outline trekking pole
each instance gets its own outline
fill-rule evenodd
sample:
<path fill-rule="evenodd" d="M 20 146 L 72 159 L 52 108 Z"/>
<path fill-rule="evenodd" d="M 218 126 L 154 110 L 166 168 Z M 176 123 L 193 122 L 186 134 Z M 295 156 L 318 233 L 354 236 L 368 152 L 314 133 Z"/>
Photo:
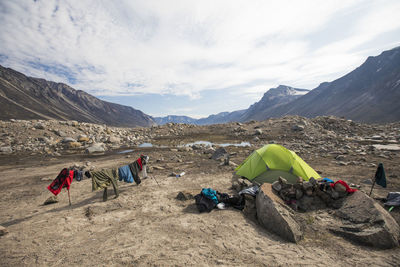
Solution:
<path fill-rule="evenodd" d="M 155 178 L 154 176 L 149 176 L 152 178 L 156 181 L 157 185 L 160 186 L 158 182 Z"/>
<path fill-rule="evenodd" d="M 68 192 L 69 202 L 69 206 L 71 206 L 70 192 L 71 191 L 67 190 Z"/>
<path fill-rule="evenodd" d="M 370 190 L 369 196 L 371 196 L 372 192 L 373 189 L 376 181 L 376 179 L 374 179 L 371 189 L 371 192 Z"/>

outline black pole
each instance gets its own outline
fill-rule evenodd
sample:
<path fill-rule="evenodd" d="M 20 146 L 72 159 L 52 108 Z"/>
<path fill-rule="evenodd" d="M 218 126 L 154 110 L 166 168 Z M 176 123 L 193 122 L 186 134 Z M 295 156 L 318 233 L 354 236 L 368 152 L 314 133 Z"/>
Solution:
<path fill-rule="evenodd" d="M 372 191 L 374 187 L 376 180 L 375 178 L 374 181 L 372 185 L 371 190 L 369 194 L 370 197 L 372 192 Z"/>

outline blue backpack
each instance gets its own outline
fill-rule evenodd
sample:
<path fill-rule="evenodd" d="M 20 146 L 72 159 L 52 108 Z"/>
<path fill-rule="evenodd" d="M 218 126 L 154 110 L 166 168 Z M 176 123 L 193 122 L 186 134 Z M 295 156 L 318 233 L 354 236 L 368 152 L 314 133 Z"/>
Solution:
<path fill-rule="evenodd" d="M 216 204 L 218 204 L 219 203 L 217 195 L 217 192 L 214 190 L 210 188 L 203 188 L 201 192 L 201 194 L 211 200 Z"/>

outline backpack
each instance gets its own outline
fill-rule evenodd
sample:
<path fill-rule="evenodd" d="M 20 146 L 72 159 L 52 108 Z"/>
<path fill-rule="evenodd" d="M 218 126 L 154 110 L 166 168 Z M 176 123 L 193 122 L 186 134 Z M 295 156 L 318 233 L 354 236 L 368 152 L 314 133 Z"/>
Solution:
<path fill-rule="evenodd" d="M 216 205 L 214 201 L 208 198 L 201 194 L 199 194 L 194 197 L 197 208 L 201 214 L 201 212 L 209 212 L 216 207 Z"/>

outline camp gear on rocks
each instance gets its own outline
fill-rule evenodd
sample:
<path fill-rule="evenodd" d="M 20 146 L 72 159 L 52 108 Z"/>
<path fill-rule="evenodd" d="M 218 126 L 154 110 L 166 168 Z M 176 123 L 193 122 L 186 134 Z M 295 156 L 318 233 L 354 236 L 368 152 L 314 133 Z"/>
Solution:
<path fill-rule="evenodd" d="M 296 183 L 300 177 L 307 182 L 312 176 L 316 179 L 321 178 L 320 175 L 305 162 L 294 152 L 283 147 L 283 146 L 275 144 L 268 144 L 261 148 L 256 150 L 241 164 L 235 169 L 237 175 L 245 177 L 251 181 L 260 184 L 267 182 L 270 183 L 277 181 L 280 175 L 291 183 Z"/>
<path fill-rule="evenodd" d="M 253 196 L 257 196 L 255 195 L 257 194 L 259 190 L 259 186 L 255 185 L 254 186 L 244 189 L 239 192 L 239 195 L 244 194 L 248 194 Z"/>
<path fill-rule="evenodd" d="M 400 192 L 389 192 L 386 198 L 386 203 L 385 201 L 384 205 L 389 206 L 400 206 Z"/>

